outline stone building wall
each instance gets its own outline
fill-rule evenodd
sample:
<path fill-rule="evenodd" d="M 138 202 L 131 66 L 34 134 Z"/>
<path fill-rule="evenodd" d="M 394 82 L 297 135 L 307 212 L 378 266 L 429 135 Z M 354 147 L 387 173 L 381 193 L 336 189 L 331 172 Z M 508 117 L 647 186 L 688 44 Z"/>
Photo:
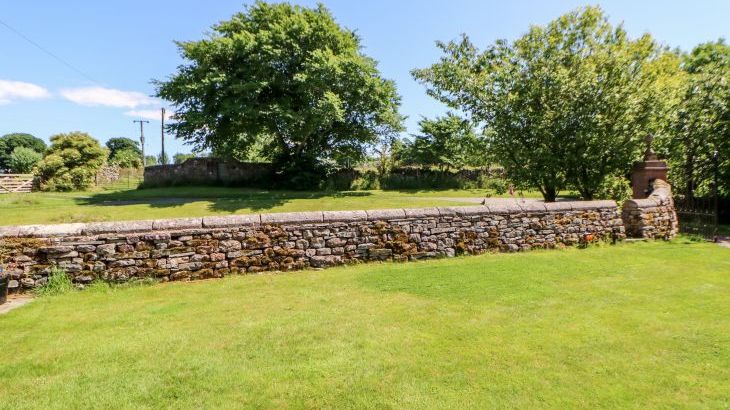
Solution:
<path fill-rule="evenodd" d="M 652 191 L 647 199 L 630 199 L 623 204 L 622 216 L 627 236 L 635 238 L 664 239 L 670 239 L 678 234 L 678 219 L 676 214 L 670 185 L 662 180 L 655 180 L 652 185 Z"/>
<path fill-rule="evenodd" d="M 598 240 L 620 240 L 625 236 L 623 223 L 615 201 L 592 201 L 588 202 L 524 203 L 496 206 L 289 213 L 101 223 L 0 227 L 0 255 L 16 289 L 29 289 L 45 283 L 52 265 L 64 269 L 80 285 L 99 279 L 120 282 L 139 278 L 154 278 L 161 281 L 202 279 L 237 274 L 317 268 L 369 261 L 404 261 L 497 251 L 508 252 L 576 245 Z"/>

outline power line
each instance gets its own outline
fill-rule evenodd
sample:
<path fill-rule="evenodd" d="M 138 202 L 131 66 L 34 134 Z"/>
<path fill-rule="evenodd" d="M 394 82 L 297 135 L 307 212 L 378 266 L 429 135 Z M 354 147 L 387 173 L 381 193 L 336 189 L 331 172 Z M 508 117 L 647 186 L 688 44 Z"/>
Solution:
<path fill-rule="evenodd" d="M 57 55 L 48 50 L 25 35 L 5 22 L 0 19 L 0 25 L 4 26 L 23 39 L 43 52 L 61 63 L 83 77 L 92 82 L 98 85 L 102 85 L 100 83 L 89 76 L 82 71 L 66 61 Z"/>

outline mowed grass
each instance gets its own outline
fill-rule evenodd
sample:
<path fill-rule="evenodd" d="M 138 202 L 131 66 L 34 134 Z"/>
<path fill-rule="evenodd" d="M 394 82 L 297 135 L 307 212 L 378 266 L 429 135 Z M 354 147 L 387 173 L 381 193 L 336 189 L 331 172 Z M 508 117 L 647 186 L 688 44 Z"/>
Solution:
<path fill-rule="evenodd" d="M 715 245 L 674 241 L 512 254 L 496 254 L 418 263 L 361 265 L 318 271 L 237 277 L 208 281 L 100 291 L 96 290 L 44 298 L 0 317 L 0 408 L 379 408 L 728 408 L 730 404 L 730 251 Z"/>
<path fill-rule="evenodd" d="M 215 187 L 172 187 L 173 188 L 137 189 L 116 188 L 112 190 L 64 193 L 40 192 L 25 194 L 10 194 L 0 195 L 0 225 L 36 224 L 191 217 L 250 213 L 334 210 L 348 210 L 465 205 L 474 204 L 458 198 L 468 197 L 498 196 L 488 190 L 436 190 L 318 192 L 298 191 L 273 191 L 239 188 Z M 525 197 L 539 197 L 539 193 L 527 192 Z"/>

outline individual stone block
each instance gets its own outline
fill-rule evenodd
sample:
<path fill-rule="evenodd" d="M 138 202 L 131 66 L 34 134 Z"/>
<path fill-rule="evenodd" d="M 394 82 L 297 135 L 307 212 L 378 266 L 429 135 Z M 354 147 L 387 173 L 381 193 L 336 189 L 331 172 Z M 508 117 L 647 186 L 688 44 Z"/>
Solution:
<path fill-rule="evenodd" d="M 301 223 L 305 224 L 310 223 L 323 223 L 323 212 L 292 212 L 290 213 L 261 214 L 261 224 L 290 224 Z"/>
<path fill-rule="evenodd" d="M 405 211 L 402 209 L 381 209 L 379 210 L 370 210 L 366 211 L 367 215 L 369 221 L 383 221 L 399 219 L 405 219 L 406 217 Z"/>
<path fill-rule="evenodd" d="M 153 228 L 153 220 L 142 220 L 140 221 L 108 222 L 87 223 L 82 232 L 85 235 L 93 235 L 109 233 L 126 233 L 151 231 Z"/>
<path fill-rule="evenodd" d="M 572 205 L 573 201 L 559 201 L 557 202 L 552 202 L 544 203 L 546 211 L 551 212 L 569 211 L 573 210 Z"/>
<path fill-rule="evenodd" d="M 546 208 L 544 203 L 535 201 L 518 201 L 517 204 L 523 212 L 545 212 Z"/>
<path fill-rule="evenodd" d="M 405 217 L 411 219 L 419 219 L 439 217 L 441 215 L 437 206 L 432 208 L 408 208 L 404 209 Z"/>
<path fill-rule="evenodd" d="M 367 220 L 367 215 L 366 211 L 323 211 L 323 222 L 358 222 Z"/>
<path fill-rule="evenodd" d="M 202 218 L 177 218 L 175 219 L 169 219 L 157 220 L 153 222 L 153 230 L 170 230 L 191 229 L 202 228 Z"/>
<path fill-rule="evenodd" d="M 496 214 L 509 214 L 518 213 L 522 212 L 522 209 L 517 202 L 517 200 L 513 201 L 504 201 L 498 204 L 490 204 L 487 206 L 489 209 L 489 213 Z"/>
<path fill-rule="evenodd" d="M 599 200 L 597 201 L 573 201 L 571 204 L 573 210 L 591 210 L 605 208 L 612 208 L 616 209 L 617 205 L 615 201 L 609 200 Z"/>
<path fill-rule="evenodd" d="M 17 236 L 22 237 L 37 237 L 46 238 L 60 236 L 58 237 L 78 236 L 82 234 L 85 224 L 81 223 L 72 223 L 70 224 L 42 225 L 28 225 L 15 227 L 17 228 Z"/>
<path fill-rule="evenodd" d="M 261 224 L 261 216 L 257 214 L 251 215 L 242 215 L 220 216 L 203 217 L 202 222 L 202 226 L 206 228 L 223 228 L 241 226 L 251 226 Z"/>

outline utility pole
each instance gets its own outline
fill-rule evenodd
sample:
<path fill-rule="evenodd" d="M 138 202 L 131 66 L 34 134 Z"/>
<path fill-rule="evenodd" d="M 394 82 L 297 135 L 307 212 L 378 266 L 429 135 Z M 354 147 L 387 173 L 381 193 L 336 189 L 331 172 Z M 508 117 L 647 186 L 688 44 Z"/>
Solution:
<path fill-rule="evenodd" d="M 165 161 L 166 157 L 165 156 L 165 136 L 164 129 L 165 113 L 165 109 L 163 106 L 161 109 L 161 155 L 160 162 L 161 162 Z M 167 165 L 166 162 L 161 164 L 163 165 Z"/>
<path fill-rule="evenodd" d="M 143 127 L 144 123 L 149 123 L 149 121 L 145 120 L 135 120 L 132 122 L 141 124 L 140 125 L 140 140 L 141 144 L 142 158 L 143 168 L 146 167 L 145 150 L 144 146 L 145 142 Z"/>

